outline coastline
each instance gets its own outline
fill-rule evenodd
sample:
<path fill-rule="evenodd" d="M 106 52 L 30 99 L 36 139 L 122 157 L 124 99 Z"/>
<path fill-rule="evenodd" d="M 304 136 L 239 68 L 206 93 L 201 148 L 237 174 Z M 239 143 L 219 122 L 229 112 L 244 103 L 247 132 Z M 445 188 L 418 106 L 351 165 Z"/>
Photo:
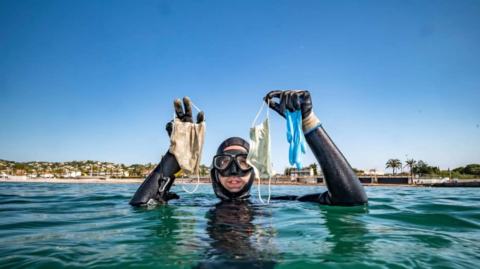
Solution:
<path fill-rule="evenodd" d="M 1 178 L 0 182 L 29 183 L 58 183 L 95 184 L 141 184 L 145 179 L 141 178 L 117 179 L 100 179 L 96 178 L 86 179 L 20 179 L 7 179 Z M 423 188 L 436 187 L 480 187 L 480 183 L 476 180 L 471 182 L 447 183 L 425 184 L 416 184 L 412 185 L 400 184 L 393 184 L 363 183 L 363 187 L 419 187 Z M 271 185 L 286 186 L 326 186 L 325 183 L 316 183 L 286 182 L 278 182 L 276 183 L 272 182 Z M 180 181 L 174 183 L 177 184 L 196 185 L 197 184 L 194 179 L 192 182 L 187 182 L 183 183 Z M 200 182 L 199 185 L 210 185 L 210 182 Z M 262 187 L 269 184 L 262 182 Z"/>
<path fill-rule="evenodd" d="M 97 184 L 141 184 L 145 179 L 130 178 L 132 179 L 24 179 L 0 179 L 0 182 L 30 183 L 75 183 L 86 184 L 90 183 Z M 284 182 L 280 183 L 271 183 L 272 186 L 278 185 L 279 186 L 325 186 L 325 183 L 297 183 L 299 182 L 287 183 Z M 412 185 L 390 184 L 363 184 L 364 187 L 426 187 L 419 185 Z M 198 183 L 194 182 L 186 182 L 183 184 L 190 185 L 194 185 Z M 200 182 L 199 185 L 210 185 L 211 183 Z M 182 184 L 182 182 L 180 181 L 175 184 Z M 268 184 L 262 183 L 263 187 Z"/>
<path fill-rule="evenodd" d="M 143 177 L 142 179 L 130 178 L 132 179 L 45 179 L 41 178 L 43 179 L 0 179 L 0 182 L 33 183 L 88 183 L 111 184 L 140 184 L 144 181 Z"/>

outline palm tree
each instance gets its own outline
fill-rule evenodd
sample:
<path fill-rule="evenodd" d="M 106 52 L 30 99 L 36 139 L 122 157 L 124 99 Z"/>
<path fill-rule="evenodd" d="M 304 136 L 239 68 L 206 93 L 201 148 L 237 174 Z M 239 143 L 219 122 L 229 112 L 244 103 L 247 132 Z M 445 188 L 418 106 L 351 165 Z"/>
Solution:
<path fill-rule="evenodd" d="M 314 163 L 308 166 L 313 169 L 314 175 L 318 175 L 318 164 Z"/>
<path fill-rule="evenodd" d="M 410 170 L 410 173 L 413 181 L 413 169 L 416 164 L 416 161 L 413 159 L 408 160 L 407 158 L 406 165 L 405 164 L 404 168 L 408 166 Z"/>
<path fill-rule="evenodd" d="M 208 174 L 208 167 L 205 165 L 203 164 L 199 166 L 200 170 L 199 168 L 200 172 L 199 170 L 200 175 L 204 176 Z"/>
<path fill-rule="evenodd" d="M 393 172 L 394 175 L 395 173 L 395 169 L 398 169 L 402 167 L 402 162 L 398 159 L 391 159 L 389 160 L 388 160 L 386 164 L 386 168 L 392 168 Z"/>

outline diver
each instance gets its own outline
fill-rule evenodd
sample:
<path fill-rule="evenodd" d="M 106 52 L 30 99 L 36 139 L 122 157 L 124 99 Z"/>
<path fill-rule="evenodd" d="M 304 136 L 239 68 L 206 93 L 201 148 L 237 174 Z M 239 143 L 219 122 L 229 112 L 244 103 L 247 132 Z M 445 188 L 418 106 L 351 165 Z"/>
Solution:
<path fill-rule="evenodd" d="M 284 118 L 287 110 L 291 112 L 300 111 L 302 115 L 302 128 L 309 146 L 321 167 L 328 191 L 322 193 L 318 193 L 301 196 L 290 196 L 272 197 L 273 200 L 293 200 L 311 202 L 335 206 L 354 206 L 368 204 L 367 196 L 358 178 L 346 159 L 333 142 L 326 132 L 313 112 L 312 100 L 309 91 L 272 91 L 263 99 L 271 108 Z M 217 197 L 224 202 L 247 202 L 250 195 L 250 190 L 255 178 L 254 170 L 246 161 L 249 150 L 249 143 L 242 138 L 232 137 L 221 143 L 214 158 L 210 175 L 213 189 Z M 173 154 L 167 152 L 158 165 L 140 186 L 130 201 L 131 205 L 138 206 L 167 203 L 170 199 L 179 199 L 178 195 L 169 191 L 174 182 L 175 176 L 181 169 Z M 183 100 L 184 112 L 182 108 L 182 103 L 178 98 L 173 102 L 178 121 L 194 123 L 190 101 L 186 96 Z M 204 112 L 199 112 L 197 116 L 197 123 L 204 122 Z M 170 137 L 172 131 L 172 121 L 165 127 Z M 279 102 L 277 103 L 273 98 L 278 98 Z"/>

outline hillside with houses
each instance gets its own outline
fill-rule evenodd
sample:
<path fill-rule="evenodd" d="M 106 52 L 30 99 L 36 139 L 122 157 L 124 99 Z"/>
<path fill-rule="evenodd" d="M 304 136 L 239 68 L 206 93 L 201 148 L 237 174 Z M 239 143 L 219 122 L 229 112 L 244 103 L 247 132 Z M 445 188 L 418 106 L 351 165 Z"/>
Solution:
<path fill-rule="evenodd" d="M 73 178 L 83 176 L 102 177 L 116 177 L 120 178 L 125 177 L 142 177 L 156 167 L 156 163 L 126 165 L 109 162 L 105 162 L 89 160 L 65 162 L 46 162 L 42 161 L 22 162 L 17 162 L 5 160 L 0 160 L 0 175 L 26 176 L 29 178 L 35 178 L 39 177 L 44 178 Z"/>

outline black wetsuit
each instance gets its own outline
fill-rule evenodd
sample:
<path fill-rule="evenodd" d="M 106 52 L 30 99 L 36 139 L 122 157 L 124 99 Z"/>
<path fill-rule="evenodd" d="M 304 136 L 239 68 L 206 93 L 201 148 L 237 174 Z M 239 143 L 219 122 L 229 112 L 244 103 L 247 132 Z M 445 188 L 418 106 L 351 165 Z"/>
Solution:
<path fill-rule="evenodd" d="M 325 131 L 321 125 L 305 136 L 310 147 L 321 167 L 328 191 L 321 193 L 311 194 L 299 197 L 295 196 L 284 196 L 271 199 L 293 200 L 313 202 L 327 205 L 344 206 L 366 205 L 368 201 L 367 196 L 358 178 L 349 164 L 343 155 L 338 149 Z M 174 174 L 181 170 L 174 156 L 167 152 L 161 161 L 154 170 L 141 185 L 130 201 L 130 205 L 137 206 L 146 205 L 150 203 L 164 203 L 171 199 L 178 198 L 177 195 L 169 191 L 174 181 Z"/>

